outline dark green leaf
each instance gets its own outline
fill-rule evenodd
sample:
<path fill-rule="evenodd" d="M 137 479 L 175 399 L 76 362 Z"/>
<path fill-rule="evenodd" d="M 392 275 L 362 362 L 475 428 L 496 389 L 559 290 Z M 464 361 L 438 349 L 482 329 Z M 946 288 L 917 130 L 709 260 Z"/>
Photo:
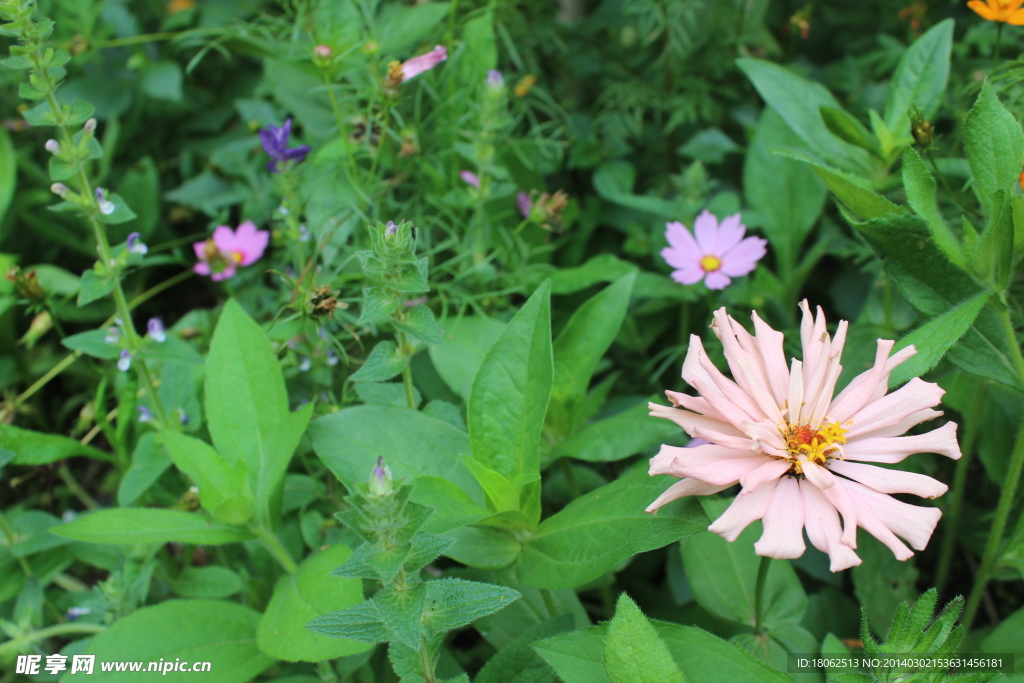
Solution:
<path fill-rule="evenodd" d="M 179 511 L 148 508 L 119 508 L 93 512 L 82 516 L 69 523 L 52 527 L 51 532 L 69 539 L 97 543 L 161 543 L 173 542 L 212 545 L 247 540 L 254 537 L 249 531 L 240 527 L 216 523 L 200 515 Z"/>

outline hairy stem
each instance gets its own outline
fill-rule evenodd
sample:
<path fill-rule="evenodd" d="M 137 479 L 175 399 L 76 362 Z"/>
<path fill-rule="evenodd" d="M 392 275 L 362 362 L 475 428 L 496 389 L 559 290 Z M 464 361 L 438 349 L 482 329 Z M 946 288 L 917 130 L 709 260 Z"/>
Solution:
<path fill-rule="evenodd" d="M 288 573 L 295 573 L 298 567 L 288 551 L 279 540 L 278 537 L 262 526 L 252 526 L 251 529 L 264 546 Z"/>

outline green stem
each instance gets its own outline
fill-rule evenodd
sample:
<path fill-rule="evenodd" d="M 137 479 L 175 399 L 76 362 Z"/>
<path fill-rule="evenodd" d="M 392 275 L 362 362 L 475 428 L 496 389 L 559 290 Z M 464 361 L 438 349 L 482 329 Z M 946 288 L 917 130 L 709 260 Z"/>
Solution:
<path fill-rule="evenodd" d="M 546 589 L 540 589 L 540 591 L 543 601 L 548 612 L 548 617 L 552 618 L 556 616 L 560 613 L 550 590 Z"/>
<path fill-rule="evenodd" d="M 74 496 L 89 510 L 95 510 L 101 508 L 100 504 L 91 497 L 88 492 L 84 489 L 71 472 L 66 463 L 63 463 L 58 469 L 58 474 L 62 480 Z"/>
<path fill-rule="evenodd" d="M 761 556 L 755 587 L 755 601 L 754 605 L 755 617 L 755 635 L 761 635 L 764 630 L 764 590 L 771 559 L 769 556 Z"/>
<path fill-rule="evenodd" d="M 59 624 L 14 638 L 0 645 L 0 660 L 8 660 L 28 645 L 48 638 L 72 634 L 94 634 L 102 632 L 107 629 L 105 625 L 78 623 L 71 622 Z"/>
<path fill-rule="evenodd" d="M 992 71 L 994 72 L 998 65 L 1001 49 L 1001 38 L 1003 27 L 1003 22 L 997 22 L 997 32 L 996 43 L 993 55 Z"/>
<path fill-rule="evenodd" d="M 975 582 L 969 596 L 961 623 L 969 632 L 995 565 L 1003 534 L 1012 506 L 1024 463 L 1024 420 L 1022 420 L 1013 449 L 992 525 Z"/>
<path fill-rule="evenodd" d="M 1024 384 L 1024 358 L 1017 340 L 1016 335 L 1010 315 L 1009 309 L 1004 306 L 998 306 L 997 311 L 1004 329 L 1010 350 L 1012 360 L 1020 381 Z"/>
<path fill-rule="evenodd" d="M 44 375 L 23 392 L 14 399 L 13 403 L 16 407 L 22 404 L 47 384 L 51 380 L 62 372 L 73 363 L 83 354 L 77 351 L 72 353 L 53 367 Z"/>
<path fill-rule="evenodd" d="M 412 348 L 408 343 L 407 338 L 404 332 L 399 330 L 396 335 L 400 351 L 405 359 L 402 372 L 403 382 L 408 407 L 412 409 L 417 409 L 418 407 L 415 397 L 415 393 L 412 375 L 411 364 Z"/>
<path fill-rule="evenodd" d="M 295 573 L 298 567 L 288 551 L 275 535 L 262 526 L 252 526 L 251 529 L 264 546 L 275 558 L 288 573 Z"/>
<path fill-rule="evenodd" d="M 426 638 L 421 639 L 420 648 L 419 649 L 424 678 L 427 683 L 435 683 L 436 681 L 433 664 Z"/>
<path fill-rule="evenodd" d="M 15 542 L 15 536 L 5 517 L 1 511 L 0 514 L 0 525 L 8 541 L 7 545 L 12 546 Z M 18 559 L 23 571 L 28 578 L 34 575 L 29 564 L 28 563 L 26 558 L 19 556 Z"/>
<path fill-rule="evenodd" d="M 987 387 L 983 380 L 979 380 L 972 398 L 970 413 L 966 416 L 966 425 L 961 447 L 962 456 L 957 463 L 953 482 L 951 486 L 951 497 L 947 514 L 948 521 L 945 527 L 935 583 L 940 595 L 947 582 L 956 544 L 957 533 L 966 487 L 967 474 L 974 454 L 974 446 L 979 430 L 982 408 Z"/>

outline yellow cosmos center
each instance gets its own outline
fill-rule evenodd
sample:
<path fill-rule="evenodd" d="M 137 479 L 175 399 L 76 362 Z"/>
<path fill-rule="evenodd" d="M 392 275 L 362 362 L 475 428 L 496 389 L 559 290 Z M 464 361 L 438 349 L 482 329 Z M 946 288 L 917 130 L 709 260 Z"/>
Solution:
<path fill-rule="evenodd" d="M 826 464 L 827 460 L 842 457 L 836 445 L 842 445 L 846 443 L 845 434 L 849 431 L 843 428 L 839 422 L 822 424 L 817 430 L 808 424 L 788 425 L 782 430 L 790 457 L 794 462 L 793 469 L 796 474 L 802 474 L 802 466 L 797 456 L 804 455 L 808 461 L 821 465 Z"/>
<path fill-rule="evenodd" d="M 239 252 L 233 252 L 231 256 L 232 260 L 236 263 L 241 263 L 243 259 L 243 255 Z"/>
<path fill-rule="evenodd" d="M 721 260 L 714 256 L 706 256 L 701 259 L 700 264 L 702 268 L 705 272 L 712 272 L 718 270 L 721 266 Z"/>

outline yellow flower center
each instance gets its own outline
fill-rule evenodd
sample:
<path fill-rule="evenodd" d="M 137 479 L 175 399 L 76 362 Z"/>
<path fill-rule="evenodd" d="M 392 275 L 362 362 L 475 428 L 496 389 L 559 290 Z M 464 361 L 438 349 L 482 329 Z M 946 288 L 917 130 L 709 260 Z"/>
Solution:
<path fill-rule="evenodd" d="M 243 259 L 243 255 L 239 252 L 235 251 L 237 252 L 233 252 L 231 256 L 232 260 L 236 263 L 241 263 Z"/>
<path fill-rule="evenodd" d="M 787 424 L 781 430 L 785 439 L 790 458 L 793 462 L 793 471 L 797 474 L 802 474 L 802 465 L 797 456 L 804 455 L 808 461 L 824 466 L 828 460 L 842 457 L 837 445 L 842 445 L 846 443 L 845 434 L 849 431 L 843 428 L 839 422 L 821 424 L 816 430 L 808 424 L 791 425 Z"/>
<path fill-rule="evenodd" d="M 702 268 L 705 272 L 712 272 L 718 270 L 721 266 L 721 260 L 714 256 L 706 256 L 701 259 L 700 264 Z"/>

